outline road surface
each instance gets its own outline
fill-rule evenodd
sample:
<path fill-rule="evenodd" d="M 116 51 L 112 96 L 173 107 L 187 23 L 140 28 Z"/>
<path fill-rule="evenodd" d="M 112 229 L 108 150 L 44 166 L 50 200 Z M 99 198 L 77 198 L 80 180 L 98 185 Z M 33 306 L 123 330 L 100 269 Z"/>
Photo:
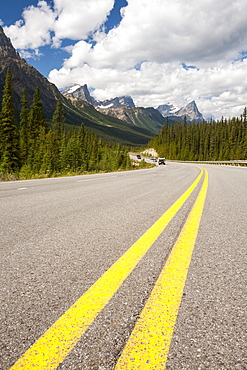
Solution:
<path fill-rule="evenodd" d="M 164 166 L 143 170 L 60 178 L 0 183 L 0 210 L 1 226 L 0 235 L 1 257 L 1 338 L 0 369 L 85 369 L 97 370 L 124 369 L 227 369 L 246 369 L 246 311 L 247 169 L 238 167 L 202 165 L 206 173 L 195 165 L 168 163 Z M 155 350 L 150 343 L 143 349 L 134 334 L 136 326 L 142 321 L 146 324 L 149 320 L 141 315 L 147 306 L 158 279 L 167 264 L 167 260 L 191 214 L 192 209 L 204 187 L 206 199 L 197 206 L 202 208 L 202 215 L 198 219 L 198 235 L 191 251 L 187 278 L 185 269 L 185 284 L 181 289 L 181 297 L 172 330 L 172 339 L 165 344 L 167 355 Z M 167 334 L 162 312 L 158 320 L 162 328 L 160 336 L 154 335 L 162 347 Z M 147 245 L 139 257 L 135 254 L 127 255 L 131 251 Z M 182 200 L 182 196 L 196 180 L 195 189 Z M 169 210 L 176 206 L 169 223 L 165 224 Z M 153 318 L 158 308 L 152 305 L 148 310 Z M 127 345 L 131 346 L 136 356 L 126 354 Z M 154 238 L 153 228 L 157 225 L 162 228 Z M 170 287 L 168 295 L 173 296 L 176 288 Z M 141 360 L 148 355 L 151 347 L 151 354 L 143 365 Z M 152 328 L 147 324 L 147 330 L 152 337 Z M 177 275 L 169 279 L 176 283 Z M 81 325 L 82 315 L 87 321 Z M 98 303 L 98 297 L 106 301 Z M 205 179 L 208 172 L 208 187 Z"/>

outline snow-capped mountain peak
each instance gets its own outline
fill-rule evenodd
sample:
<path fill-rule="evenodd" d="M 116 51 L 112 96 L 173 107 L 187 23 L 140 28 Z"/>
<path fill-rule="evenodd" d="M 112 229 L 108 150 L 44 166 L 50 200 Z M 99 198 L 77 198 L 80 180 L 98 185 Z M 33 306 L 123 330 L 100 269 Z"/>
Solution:
<path fill-rule="evenodd" d="M 183 107 L 177 110 L 177 108 L 173 105 L 169 103 L 162 105 L 161 105 L 157 108 L 164 117 L 177 117 L 181 119 L 182 119 L 186 116 L 187 120 L 190 121 L 195 121 L 199 122 L 203 121 L 203 117 L 201 113 L 200 113 L 194 100 L 190 102 L 190 103 Z"/>

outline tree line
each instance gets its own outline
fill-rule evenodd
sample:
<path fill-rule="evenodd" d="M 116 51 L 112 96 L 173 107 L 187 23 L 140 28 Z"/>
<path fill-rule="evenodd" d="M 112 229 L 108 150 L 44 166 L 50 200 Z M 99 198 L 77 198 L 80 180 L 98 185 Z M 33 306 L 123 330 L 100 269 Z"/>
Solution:
<path fill-rule="evenodd" d="M 48 125 L 42 110 L 39 88 L 37 87 L 33 97 L 33 102 L 31 106 L 28 105 L 26 90 L 23 90 L 21 97 L 21 108 L 19 116 L 16 113 L 13 98 L 12 78 L 10 70 L 8 70 L 6 77 L 2 101 L 2 109 L 0 113 L 0 176 L 2 180 L 10 178 L 24 179 L 38 177 L 45 177 L 73 174 L 79 174 L 87 172 L 113 171 L 133 168 L 128 153 L 128 148 L 115 143 L 109 143 L 99 138 L 91 131 L 84 127 L 83 122 L 80 127 L 72 127 L 68 130 L 65 129 L 65 110 L 60 100 L 58 100 L 52 119 L 52 124 Z"/>
<path fill-rule="evenodd" d="M 177 122 L 171 125 L 166 122 L 162 128 L 159 135 L 149 142 L 149 147 L 155 148 L 159 155 L 169 159 L 193 161 L 204 161 L 239 160 L 247 159 L 247 111 L 245 107 L 243 114 L 239 118 L 223 119 L 216 121 L 212 120 L 209 122 L 204 121 L 201 123 L 188 123 L 185 117 L 184 122 Z"/>

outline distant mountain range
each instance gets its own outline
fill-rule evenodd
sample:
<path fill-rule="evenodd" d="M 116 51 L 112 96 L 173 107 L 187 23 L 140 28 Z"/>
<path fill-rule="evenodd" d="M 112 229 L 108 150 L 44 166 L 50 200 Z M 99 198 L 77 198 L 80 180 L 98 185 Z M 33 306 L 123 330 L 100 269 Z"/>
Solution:
<path fill-rule="evenodd" d="M 186 115 L 186 117 L 188 122 L 203 122 L 203 116 L 199 111 L 194 100 L 184 107 L 178 109 L 170 103 L 158 106 L 157 108 L 136 108 L 132 98 L 129 96 L 114 97 L 116 98 L 100 101 L 93 98 L 90 94 L 86 84 L 82 86 L 77 84 L 60 91 L 65 96 L 73 100 L 82 100 L 87 102 L 92 105 L 98 110 L 105 114 L 114 116 L 127 122 L 135 124 L 138 124 L 138 120 L 140 121 L 142 115 L 155 120 L 163 125 L 164 121 L 163 118 L 169 117 L 169 121 L 179 120 L 183 120 Z"/>
<path fill-rule="evenodd" d="M 136 107 L 131 97 L 127 96 L 115 97 L 115 98 L 102 101 L 99 101 L 93 98 L 90 94 L 86 84 L 82 86 L 78 85 L 74 85 L 61 91 L 61 92 L 65 97 L 70 99 L 75 105 L 83 107 L 85 106 L 85 102 L 92 105 L 97 111 L 105 115 L 113 117 L 126 122 L 137 127 L 145 128 L 151 130 L 154 134 L 158 134 L 165 121 L 164 117 L 160 113 L 159 111 L 153 108 L 142 108 Z"/>
<path fill-rule="evenodd" d="M 131 97 L 127 96 L 117 97 L 109 100 L 99 101 L 98 101 L 91 96 L 89 92 L 88 88 L 86 84 L 82 86 L 78 84 L 74 85 L 62 90 L 61 93 L 65 96 L 71 98 L 80 99 L 86 101 L 90 104 L 92 105 L 96 108 L 116 108 L 122 106 L 126 106 L 135 107 L 134 103 Z"/>
<path fill-rule="evenodd" d="M 11 41 L 5 34 L 2 27 L 0 25 L 0 104 L 1 102 L 6 74 L 9 67 L 11 72 L 13 85 L 14 99 L 17 110 L 21 109 L 20 100 L 21 94 L 24 88 L 26 90 L 29 104 L 31 106 L 36 87 L 39 87 L 40 95 L 43 105 L 43 110 L 48 120 L 52 118 L 58 99 L 63 103 L 66 113 L 66 124 L 80 126 L 82 122 L 99 136 L 105 139 L 131 145 L 141 145 L 145 144 L 155 135 L 157 135 L 168 117 L 169 122 L 173 123 L 173 118 L 177 120 L 186 115 L 188 120 L 197 119 L 195 114 L 200 114 L 196 106 L 195 102 L 192 102 L 182 110 L 177 111 L 175 116 L 171 115 L 172 111 L 171 109 L 166 116 L 159 106 L 158 109 L 150 108 L 136 107 L 131 97 L 127 96 L 118 97 L 102 101 L 98 101 L 91 96 L 86 85 L 83 86 L 75 85 L 60 92 L 55 85 L 51 83 L 33 67 L 26 62 L 13 47 Z M 179 111 L 181 115 L 177 115 Z"/>

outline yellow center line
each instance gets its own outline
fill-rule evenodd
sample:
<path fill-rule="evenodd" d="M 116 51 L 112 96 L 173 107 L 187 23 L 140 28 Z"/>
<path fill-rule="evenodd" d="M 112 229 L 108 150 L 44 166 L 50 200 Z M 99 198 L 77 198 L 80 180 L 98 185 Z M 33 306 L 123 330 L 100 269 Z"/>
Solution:
<path fill-rule="evenodd" d="M 201 190 L 195 203 L 166 263 L 148 300 L 117 363 L 114 370 L 118 370 L 129 369 L 127 370 L 148 369 L 163 370 L 165 367 L 179 307 L 181 302 L 184 287 L 199 227 L 206 196 L 208 184 L 208 174 L 206 170 L 204 181 Z"/>
<path fill-rule="evenodd" d="M 10 370 L 23 369 L 27 370 L 32 369 L 42 369 L 51 370 L 56 368 L 70 352 L 100 312 L 102 310 L 148 250 L 185 202 L 188 198 L 199 182 L 203 173 L 202 168 L 200 174 L 194 182 L 180 198 L 150 227 L 121 257 L 91 286 L 36 342 L 35 342 L 11 368 Z"/>

